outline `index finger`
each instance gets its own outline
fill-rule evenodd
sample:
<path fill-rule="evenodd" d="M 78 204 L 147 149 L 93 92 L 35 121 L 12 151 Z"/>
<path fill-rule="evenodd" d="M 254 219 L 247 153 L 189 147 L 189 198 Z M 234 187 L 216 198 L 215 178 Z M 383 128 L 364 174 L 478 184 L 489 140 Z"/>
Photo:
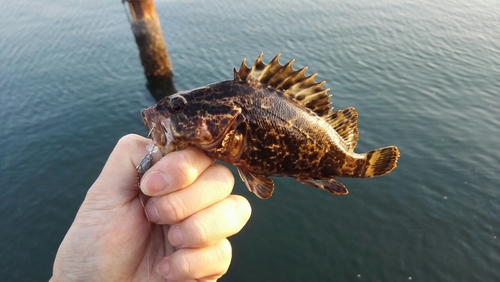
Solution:
<path fill-rule="evenodd" d="M 202 173 L 212 164 L 214 163 L 214 158 L 209 157 L 202 151 L 194 147 L 188 147 L 180 151 L 176 151 L 168 154 L 163 157 L 148 170 L 144 175 L 141 180 L 140 186 L 143 193 L 149 196 L 158 196 L 167 194 L 185 188 L 194 182 L 198 177 Z"/>

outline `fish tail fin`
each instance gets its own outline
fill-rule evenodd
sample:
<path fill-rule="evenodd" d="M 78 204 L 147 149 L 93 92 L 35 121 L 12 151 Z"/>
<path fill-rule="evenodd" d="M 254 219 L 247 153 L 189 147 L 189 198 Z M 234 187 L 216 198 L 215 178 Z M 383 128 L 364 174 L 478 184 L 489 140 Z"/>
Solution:
<path fill-rule="evenodd" d="M 381 176 L 386 174 L 392 171 L 396 166 L 397 161 L 400 154 L 396 146 L 389 146 L 382 148 L 376 149 L 366 153 L 366 162 L 364 166 L 364 172 L 362 176 L 367 178 L 370 177 Z"/>

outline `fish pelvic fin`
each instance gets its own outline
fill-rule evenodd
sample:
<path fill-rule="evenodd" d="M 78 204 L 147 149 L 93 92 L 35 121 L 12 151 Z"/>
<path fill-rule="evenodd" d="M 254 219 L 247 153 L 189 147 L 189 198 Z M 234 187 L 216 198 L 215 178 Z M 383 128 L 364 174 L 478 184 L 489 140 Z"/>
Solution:
<path fill-rule="evenodd" d="M 238 167 L 238 172 L 242 180 L 246 185 L 248 189 L 261 199 L 267 199 L 271 197 L 274 189 L 274 183 L 269 176 L 253 174 L 246 170 Z"/>
<path fill-rule="evenodd" d="M 394 146 L 387 146 L 389 147 L 380 148 L 366 153 L 366 161 L 365 165 L 364 174 L 360 177 L 370 177 L 381 176 L 387 174 L 393 170 L 396 166 L 397 161 L 399 157 L 399 150 Z"/>
<path fill-rule="evenodd" d="M 320 180 L 306 179 L 297 178 L 296 180 L 302 183 L 307 185 L 316 187 L 329 192 L 336 195 L 344 195 L 348 194 L 348 191 L 345 186 L 341 183 L 333 179 Z"/>
<path fill-rule="evenodd" d="M 234 79 L 244 81 L 251 86 L 260 85 L 263 87 L 269 87 L 283 91 L 283 94 L 295 100 L 300 104 L 318 115 L 325 118 L 332 114 L 331 102 L 329 102 L 330 95 L 327 93 L 330 89 L 324 89 L 323 85 L 326 81 L 315 82 L 316 73 L 309 76 L 304 75 L 307 68 L 307 66 L 295 71 L 293 68 L 294 59 L 282 66 L 279 62 L 280 54 L 276 55 L 267 65 L 262 62 L 262 52 L 251 67 L 246 67 L 246 60 L 243 60 L 239 70 L 234 69 Z"/>

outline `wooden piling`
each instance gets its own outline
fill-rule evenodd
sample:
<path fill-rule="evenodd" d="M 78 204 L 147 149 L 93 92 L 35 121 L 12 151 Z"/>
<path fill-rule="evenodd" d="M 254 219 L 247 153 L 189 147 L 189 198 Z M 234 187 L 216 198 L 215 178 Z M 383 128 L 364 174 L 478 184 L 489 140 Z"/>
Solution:
<path fill-rule="evenodd" d="M 173 74 L 167 48 L 162 35 L 160 22 L 154 6 L 153 0 L 122 0 L 128 4 L 132 28 L 139 50 L 141 62 L 143 66 L 145 75 L 148 82 L 147 85 L 149 91 L 157 100 L 177 92 L 172 80 Z"/>

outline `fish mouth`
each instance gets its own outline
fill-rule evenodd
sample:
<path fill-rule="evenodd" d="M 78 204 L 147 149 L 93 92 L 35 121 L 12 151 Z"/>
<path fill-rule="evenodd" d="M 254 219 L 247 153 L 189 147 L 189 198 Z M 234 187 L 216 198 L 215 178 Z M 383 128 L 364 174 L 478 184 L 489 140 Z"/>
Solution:
<path fill-rule="evenodd" d="M 146 109 L 141 110 L 141 115 L 144 123 L 149 133 L 148 136 L 151 135 L 152 131 L 155 129 L 156 125 L 156 114 L 154 113 L 154 109 L 152 109 L 151 107 Z"/>
<path fill-rule="evenodd" d="M 169 147 L 173 140 L 171 119 L 165 118 L 158 114 L 154 107 L 150 107 L 141 111 L 141 115 L 144 123 L 148 131 L 148 137 L 152 138 L 154 145 L 160 148 Z"/>
<path fill-rule="evenodd" d="M 149 113 L 149 109 L 150 108 L 141 110 L 141 115 L 144 123 L 148 131 L 151 133 L 151 130 L 154 129 L 155 126 L 152 118 L 154 117 Z M 148 135 L 149 137 L 149 134 Z"/>

